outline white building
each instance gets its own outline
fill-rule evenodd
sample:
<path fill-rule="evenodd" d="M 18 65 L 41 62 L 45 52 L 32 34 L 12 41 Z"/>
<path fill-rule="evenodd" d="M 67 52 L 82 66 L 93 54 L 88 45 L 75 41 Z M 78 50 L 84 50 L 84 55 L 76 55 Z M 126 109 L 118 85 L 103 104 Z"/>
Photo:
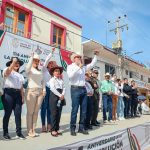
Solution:
<path fill-rule="evenodd" d="M 12 33 L 41 42 L 46 44 L 58 46 L 62 48 L 67 50 L 81 52 L 81 41 L 82 27 L 78 24 L 59 14 L 37 2 L 34 0 L 2 0 L 0 10 L 0 28 Z"/>
<path fill-rule="evenodd" d="M 108 48 L 97 42 L 92 40 L 87 41 L 83 42 L 83 51 L 85 62 L 85 63 L 89 63 L 91 61 L 91 57 L 94 49 L 99 49 L 100 53 L 98 62 L 96 66 L 99 70 L 100 75 L 98 79 L 102 80 L 104 79 L 104 75 L 107 71 L 108 72 L 111 74 L 116 74 L 119 78 L 120 74 L 120 69 L 123 78 L 128 78 L 131 82 L 131 80 L 135 80 L 139 88 L 139 91 L 144 95 L 148 95 L 150 88 L 150 70 L 144 67 L 145 66 L 132 59 L 127 57 L 123 58 L 122 63 L 122 67 L 120 67 L 119 61 L 119 57 L 113 50 Z"/>

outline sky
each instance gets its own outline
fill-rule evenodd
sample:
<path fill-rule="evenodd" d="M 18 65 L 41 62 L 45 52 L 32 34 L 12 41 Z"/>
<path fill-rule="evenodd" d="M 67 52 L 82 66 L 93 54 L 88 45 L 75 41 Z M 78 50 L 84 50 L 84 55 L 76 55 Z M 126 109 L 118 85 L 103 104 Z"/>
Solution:
<path fill-rule="evenodd" d="M 128 24 L 129 29 L 124 28 L 123 33 L 121 30 L 121 36 L 123 43 L 123 49 L 128 56 L 132 56 L 132 58 L 138 61 L 150 66 L 150 50 L 149 46 L 150 42 L 150 0 L 36 0 L 41 4 L 66 17 L 79 24 L 82 26 L 82 36 L 87 37 L 88 39 L 92 39 L 108 47 L 112 47 L 112 42 L 116 41 L 116 36 L 114 32 L 110 32 L 110 28 L 111 29 L 115 28 L 115 20 L 120 16 L 121 18 L 120 25 Z M 143 53 L 136 55 L 131 55 L 138 51 L 143 51 Z M 126 19 L 123 15 L 127 15 Z M 108 24 L 108 22 L 109 21 L 112 23 Z M 84 41 L 87 39 L 82 39 Z"/>

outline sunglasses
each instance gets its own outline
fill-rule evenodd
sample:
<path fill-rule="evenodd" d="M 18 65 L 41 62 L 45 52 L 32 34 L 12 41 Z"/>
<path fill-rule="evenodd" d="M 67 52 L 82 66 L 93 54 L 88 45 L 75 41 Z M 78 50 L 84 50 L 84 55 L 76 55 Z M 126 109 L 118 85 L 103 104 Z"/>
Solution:
<path fill-rule="evenodd" d="M 95 74 L 100 74 L 97 72 L 92 72 Z"/>

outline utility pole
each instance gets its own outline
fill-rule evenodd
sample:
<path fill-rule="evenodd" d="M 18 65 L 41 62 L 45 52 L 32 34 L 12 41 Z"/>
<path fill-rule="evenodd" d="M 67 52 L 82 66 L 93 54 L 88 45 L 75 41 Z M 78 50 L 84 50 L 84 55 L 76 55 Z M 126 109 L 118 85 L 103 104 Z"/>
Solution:
<path fill-rule="evenodd" d="M 108 23 L 116 24 L 116 27 L 115 28 L 110 30 L 110 32 L 114 32 L 116 35 L 116 41 L 112 43 L 112 48 L 117 55 L 118 57 L 118 64 L 119 76 L 121 80 L 123 78 L 122 71 L 124 68 L 124 64 L 123 60 L 124 62 L 124 57 L 122 53 L 123 48 L 122 47 L 121 32 L 122 31 L 123 33 L 125 27 L 128 31 L 128 24 L 123 24 L 121 25 L 120 21 L 128 16 L 126 15 L 124 15 L 123 18 L 119 17 L 113 22 L 108 21 Z"/>

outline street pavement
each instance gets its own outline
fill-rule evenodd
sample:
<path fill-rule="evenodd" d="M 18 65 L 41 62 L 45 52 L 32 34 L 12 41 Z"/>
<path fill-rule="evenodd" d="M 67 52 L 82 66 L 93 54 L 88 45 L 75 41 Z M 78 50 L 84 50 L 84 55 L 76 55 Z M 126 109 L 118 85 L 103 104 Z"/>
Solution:
<path fill-rule="evenodd" d="M 69 130 L 69 128 L 70 114 L 63 114 L 61 120 L 61 129 L 63 133 L 63 136 L 56 137 L 52 137 L 50 133 L 41 133 L 41 126 L 40 117 L 39 117 L 37 125 L 37 132 L 40 133 L 40 136 L 35 138 L 31 138 L 27 136 L 25 140 L 16 139 L 15 136 L 15 128 L 14 117 L 11 117 L 9 125 L 10 133 L 10 134 L 13 138 L 12 140 L 8 141 L 3 140 L 2 135 L 2 117 L 0 117 L 0 150 L 9 150 L 13 149 L 16 150 L 47 150 L 47 149 L 72 143 L 79 141 L 96 137 L 102 135 L 110 133 L 130 127 L 145 123 L 150 121 L 150 115 L 144 115 L 139 118 L 130 119 L 122 121 L 118 121 L 114 123 L 108 123 L 103 125 L 101 122 L 101 128 L 94 128 L 93 130 L 89 131 L 89 135 L 83 135 L 78 133 L 76 137 L 71 136 Z M 25 115 L 22 120 L 23 132 L 25 136 L 26 134 L 26 122 Z M 102 123 L 102 115 L 103 114 L 99 113 L 99 119 Z"/>

